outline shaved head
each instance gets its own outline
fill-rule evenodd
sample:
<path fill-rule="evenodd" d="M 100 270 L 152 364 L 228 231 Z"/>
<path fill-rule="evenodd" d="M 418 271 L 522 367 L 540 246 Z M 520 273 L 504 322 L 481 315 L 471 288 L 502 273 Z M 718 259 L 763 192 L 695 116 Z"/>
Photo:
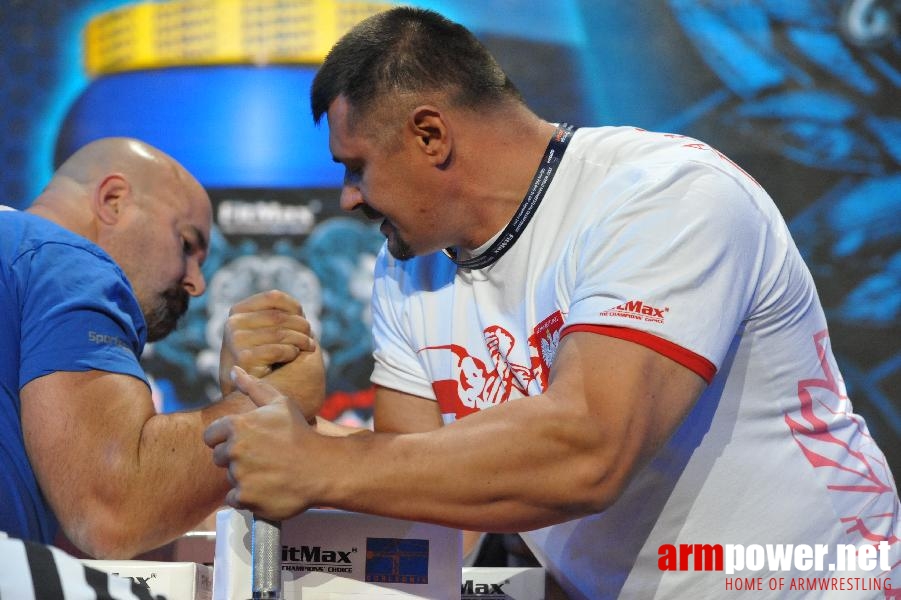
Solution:
<path fill-rule="evenodd" d="M 124 176 L 134 185 L 158 185 L 162 182 L 170 181 L 179 183 L 197 192 L 203 187 L 176 160 L 162 151 L 144 142 L 132 138 L 118 137 L 110 137 L 92 141 L 79 149 L 62 163 L 52 178 L 48 189 L 65 181 L 73 182 L 83 186 L 90 185 L 108 175 L 118 173 Z M 43 198 L 39 197 L 37 203 Z"/>
<path fill-rule="evenodd" d="M 90 240 L 106 251 L 125 273 L 142 308 L 147 325 L 148 341 L 159 340 L 173 330 L 179 317 L 187 310 L 189 298 L 203 292 L 206 285 L 199 267 L 206 256 L 211 230 L 212 210 L 209 198 L 203 186 L 175 159 L 159 149 L 139 140 L 122 137 L 110 137 L 93 141 L 80 148 L 60 165 L 45 189 L 28 210 L 46 218 Z"/>

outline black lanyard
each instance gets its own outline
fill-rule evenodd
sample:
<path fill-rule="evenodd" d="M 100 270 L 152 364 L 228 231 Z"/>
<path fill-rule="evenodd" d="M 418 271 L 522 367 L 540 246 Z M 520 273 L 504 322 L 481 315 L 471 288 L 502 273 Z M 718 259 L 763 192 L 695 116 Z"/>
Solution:
<path fill-rule="evenodd" d="M 530 188 L 512 219 L 498 237 L 484 253 L 467 260 L 458 260 L 455 248 L 448 248 L 443 251 L 457 266 L 470 269 L 481 269 L 494 263 L 513 245 L 526 227 L 543 199 L 549 185 L 553 178 L 576 128 L 564 123 L 559 125 L 545 151 L 540 165 L 531 183 Z"/>

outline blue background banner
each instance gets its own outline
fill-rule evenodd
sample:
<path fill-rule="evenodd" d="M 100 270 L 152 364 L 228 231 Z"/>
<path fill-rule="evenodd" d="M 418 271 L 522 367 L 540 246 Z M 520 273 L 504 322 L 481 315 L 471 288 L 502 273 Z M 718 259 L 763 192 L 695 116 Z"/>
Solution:
<path fill-rule="evenodd" d="M 856 410 L 864 415 L 898 475 L 901 463 L 901 40 L 887 0 L 560 0 L 556 2 L 435 0 L 418 2 L 470 27 L 492 49 L 532 106 L 545 119 L 583 125 L 628 125 L 698 137 L 726 154 L 758 180 L 776 201 L 815 277 L 829 319 L 832 344 Z M 1 202 L 24 209 L 48 180 L 55 165 L 83 142 L 104 135 L 135 135 L 173 154 L 207 186 L 214 201 L 216 224 L 211 255 L 205 267 L 210 291 L 193 304 L 180 331 L 149 348 L 145 361 L 163 411 L 202 405 L 217 394 L 215 376 L 222 323 L 230 303 L 260 289 L 279 286 L 303 299 L 328 358 L 328 416 L 365 424 L 371 415 L 368 297 L 372 263 L 383 238 L 367 223 L 339 213 L 337 199 L 342 174 L 328 157 L 326 128 L 313 128 L 306 94 L 315 66 L 202 66 L 134 71 L 90 79 L 84 67 L 82 35 L 90 18 L 129 2 L 110 0 L 8 0 L 0 4 Z"/>

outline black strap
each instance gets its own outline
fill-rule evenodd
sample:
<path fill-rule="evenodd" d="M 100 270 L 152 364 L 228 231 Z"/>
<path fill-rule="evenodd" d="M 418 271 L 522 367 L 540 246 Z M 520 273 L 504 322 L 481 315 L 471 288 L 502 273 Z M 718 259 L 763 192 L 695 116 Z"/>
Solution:
<path fill-rule="evenodd" d="M 564 123 L 558 126 L 546 149 L 539 167 L 534 176 L 527 193 L 514 216 L 491 246 L 481 255 L 465 260 L 458 260 L 456 250 L 452 248 L 444 249 L 445 254 L 459 267 L 471 269 L 481 269 L 494 263 L 516 242 L 533 216 L 544 197 L 576 128 Z"/>

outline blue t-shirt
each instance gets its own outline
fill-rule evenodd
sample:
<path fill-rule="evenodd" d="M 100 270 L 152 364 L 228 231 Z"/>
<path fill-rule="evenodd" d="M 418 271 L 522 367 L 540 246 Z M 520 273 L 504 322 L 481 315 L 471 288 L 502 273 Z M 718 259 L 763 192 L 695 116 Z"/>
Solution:
<path fill-rule="evenodd" d="M 40 490 L 25 450 L 22 431 L 20 390 L 30 381 L 53 372 L 99 370 L 131 375 L 147 381 L 139 360 L 146 338 L 145 322 L 135 295 L 123 272 L 103 250 L 89 241 L 37 216 L 22 212 L 0 210 L 0 530 L 22 539 L 53 543 L 59 525 Z"/>

